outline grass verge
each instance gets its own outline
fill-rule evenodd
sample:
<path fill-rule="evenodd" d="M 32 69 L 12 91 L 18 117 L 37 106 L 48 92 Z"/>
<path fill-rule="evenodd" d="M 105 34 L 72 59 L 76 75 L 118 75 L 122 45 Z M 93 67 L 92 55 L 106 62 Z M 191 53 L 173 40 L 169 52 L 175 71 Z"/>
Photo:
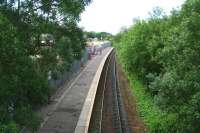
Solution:
<path fill-rule="evenodd" d="M 144 122 L 147 129 L 147 132 L 152 133 L 170 133 L 175 131 L 174 126 L 174 124 L 176 120 L 176 115 L 174 114 L 170 114 L 161 110 L 160 109 L 158 106 L 156 106 L 153 99 L 148 92 L 145 91 L 145 87 L 146 88 L 139 79 L 135 75 L 126 73 L 127 76 L 128 74 L 128 78 L 130 82 L 131 90 L 132 94 L 135 98 L 136 99 L 137 111 L 139 112 L 140 116 Z"/>

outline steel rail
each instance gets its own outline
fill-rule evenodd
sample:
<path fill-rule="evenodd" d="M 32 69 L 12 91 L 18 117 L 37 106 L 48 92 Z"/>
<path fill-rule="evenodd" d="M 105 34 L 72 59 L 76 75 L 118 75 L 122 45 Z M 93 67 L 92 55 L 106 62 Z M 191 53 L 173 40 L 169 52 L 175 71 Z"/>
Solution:
<path fill-rule="evenodd" d="M 118 85 L 117 84 L 118 80 L 117 82 L 116 66 L 115 57 L 114 55 L 114 65 L 113 63 L 114 67 L 113 65 L 114 71 L 113 69 L 114 84 L 115 87 L 113 88 L 114 100 L 114 104 L 115 110 L 114 108 L 115 114 L 117 116 L 115 116 L 117 119 L 118 120 L 114 122 L 116 122 L 115 126 L 118 126 L 116 127 L 117 129 L 116 133 L 117 132 L 122 133 L 123 129 L 122 131 L 122 120 L 120 110 L 120 99 L 118 95 L 119 95 L 118 91 L 117 90 Z"/>
<path fill-rule="evenodd" d="M 101 133 L 102 127 L 103 113 L 104 103 L 105 93 L 107 80 L 106 80 L 108 75 L 109 65 L 110 64 L 113 52 L 111 52 L 110 57 L 109 55 L 108 62 L 106 64 L 107 66 L 106 67 L 104 81 L 103 90 L 101 104 L 100 114 L 99 129 L 99 133 Z"/>
<path fill-rule="evenodd" d="M 102 131 L 103 116 L 104 104 L 106 102 L 105 99 L 105 94 L 107 87 L 107 82 L 108 74 L 112 74 L 112 82 L 111 82 L 113 86 L 112 87 L 112 91 L 113 99 L 112 104 L 113 102 L 113 123 L 115 129 L 117 133 L 122 133 L 123 131 L 123 124 L 122 126 L 123 119 L 121 117 L 121 107 L 120 109 L 121 104 L 121 100 L 119 96 L 119 92 L 120 93 L 117 89 L 118 85 L 117 81 L 118 83 L 116 68 L 115 55 L 113 51 L 110 55 L 110 56 L 107 63 L 106 64 L 105 75 L 103 85 L 103 89 L 101 103 L 100 114 L 99 129 L 99 133 L 103 132 Z"/>
<path fill-rule="evenodd" d="M 121 90 L 119 84 L 120 83 L 119 79 L 119 75 L 117 69 L 118 67 L 115 59 L 115 66 L 116 70 L 115 68 L 116 77 L 115 75 L 116 79 L 116 84 L 117 88 L 116 86 L 117 91 L 116 89 L 118 96 L 118 101 L 120 116 L 121 120 L 120 118 L 121 122 L 121 128 L 123 133 L 130 133 L 130 129 L 128 125 L 128 116 L 126 111 L 125 110 L 124 104 L 123 103 L 123 99 L 121 94 Z M 116 56 L 115 57 L 116 59 Z"/>
<path fill-rule="evenodd" d="M 119 84 L 119 82 L 116 61 L 115 53 L 113 50 L 109 56 L 105 64 L 104 75 L 103 79 L 102 80 L 103 85 L 100 103 L 100 117 L 98 123 L 98 133 L 102 133 L 103 127 L 104 114 L 104 110 L 106 106 L 105 103 L 107 102 L 106 99 L 105 94 L 106 96 L 106 90 L 109 89 L 113 89 L 111 90 L 112 94 L 112 109 L 113 123 L 113 127 L 116 133 L 129 133 L 130 131 L 128 127 L 127 116 L 127 115 L 124 108 L 120 89 Z M 108 78 L 112 78 L 111 80 L 108 80 Z M 107 88 L 110 87 L 112 88 Z M 110 81 L 110 84 L 109 82 Z"/>

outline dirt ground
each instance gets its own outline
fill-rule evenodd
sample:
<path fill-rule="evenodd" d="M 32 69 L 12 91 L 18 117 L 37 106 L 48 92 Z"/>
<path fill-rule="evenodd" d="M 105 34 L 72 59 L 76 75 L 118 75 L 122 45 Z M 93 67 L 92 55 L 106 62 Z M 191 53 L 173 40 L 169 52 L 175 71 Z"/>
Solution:
<path fill-rule="evenodd" d="M 130 88 L 131 90 L 129 82 L 122 69 L 121 65 L 117 64 L 117 68 L 119 77 L 118 76 L 119 80 L 119 84 L 121 91 L 122 96 L 125 108 L 127 113 L 129 126 L 131 131 L 131 132 L 138 133 L 146 133 L 146 130 L 143 122 L 140 118 L 138 113 L 136 109 L 136 102 L 134 96 L 132 94 Z"/>

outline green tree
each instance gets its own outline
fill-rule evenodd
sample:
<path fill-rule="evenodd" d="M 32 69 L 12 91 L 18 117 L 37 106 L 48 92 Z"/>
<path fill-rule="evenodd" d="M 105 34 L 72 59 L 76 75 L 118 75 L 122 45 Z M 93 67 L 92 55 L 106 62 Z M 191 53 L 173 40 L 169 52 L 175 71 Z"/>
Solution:
<path fill-rule="evenodd" d="M 177 118 L 173 127 L 169 127 L 174 131 L 183 133 L 190 132 L 195 133 L 200 130 L 200 103 L 199 99 L 200 85 L 200 71 L 199 67 L 200 61 L 200 23 L 200 0 L 187 0 L 179 11 L 174 10 L 170 16 L 161 15 L 163 14 L 160 9 L 154 10 L 154 14 L 147 20 L 137 20 L 134 25 L 125 32 L 120 33 L 115 40 L 115 45 L 119 57 L 125 69 L 131 74 L 137 74 L 139 77 L 147 87 L 147 92 L 150 93 L 153 98 L 155 103 L 160 109 L 169 114 L 175 114 Z M 168 126 L 163 132 L 166 131 L 170 131 Z"/>
<path fill-rule="evenodd" d="M 42 105 L 48 103 L 49 97 L 52 90 L 48 85 L 48 81 L 47 77 L 49 72 L 57 70 L 61 71 L 61 67 L 65 69 L 69 68 L 71 62 L 75 59 L 80 59 L 82 50 L 84 47 L 83 31 L 76 25 L 80 18 L 80 14 L 91 1 L 89 0 L 79 0 L 77 1 L 71 0 L 2 0 L 0 2 L 0 75 L 1 73 L 0 82 L 0 127 L 3 132 L 17 132 L 16 128 L 24 126 L 28 127 L 35 131 L 39 127 L 40 119 L 33 111 Z M 8 130 L 9 128 L 14 130 Z"/>

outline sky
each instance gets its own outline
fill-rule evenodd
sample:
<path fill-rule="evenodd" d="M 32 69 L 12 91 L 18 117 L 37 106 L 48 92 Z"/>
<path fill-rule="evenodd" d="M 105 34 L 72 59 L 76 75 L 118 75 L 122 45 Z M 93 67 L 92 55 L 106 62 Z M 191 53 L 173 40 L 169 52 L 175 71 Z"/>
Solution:
<path fill-rule="evenodd" d="M 101 31 L 108 32 L 114 34 L 118 33 L 120 31 L 121 27 L 128 27 L 133 24 L 133 19 L 136 18 L 144 19 L 149 17 L 149 12 L 151 12 L 154 7 L 159 7 L 163 8 L 166 14 L 170 14 L 170 12 L 173 8 L 177 8 L 181 6 L 184 2 L 186 0 L 93 0 L 93 1 L 90 5 L 86 7 L 86 9 L 81 15 L 81 21 L 79 22 L 79 26 L 84 28 L 84 30 L 89 31 L 103 32 Z"/>

